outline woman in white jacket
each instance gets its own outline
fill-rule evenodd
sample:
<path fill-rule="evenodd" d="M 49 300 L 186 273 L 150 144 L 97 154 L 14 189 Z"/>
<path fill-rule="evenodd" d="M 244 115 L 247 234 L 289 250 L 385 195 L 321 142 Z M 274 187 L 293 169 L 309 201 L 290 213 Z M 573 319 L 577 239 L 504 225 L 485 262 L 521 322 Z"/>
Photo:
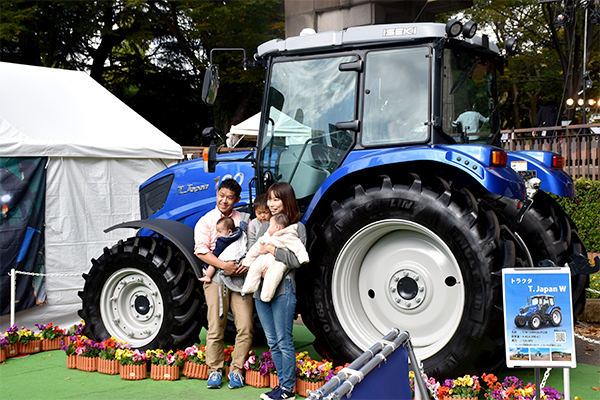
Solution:
<path fill-rule="evenodd" d="M 260 237 L 257 241 L 249 250 L 243 262 L 243 266 L 249 267 L 249 271 L 242 289 L 242 293 L 252 293 L 256 291 L 260 285 L 263 272 L 265 272 L 263 284 L 260 298 L 262 302 L 270 302 L 274 296 L 275 292 L 287 269 L 286 265 L 282 262 L 276 260 L 272 253 L 260 254 L 261 246 L 269 243 L 279 249 L 286 249 L 292 251 L 296 256 L 300 264 L 308 263 L 309 259 L 308 254 L 304 245 L 298 236 L 297 229 L 297 225 L 290 225 L 288 216 L 283 213 L 279 213 L 272 216 L 269 222 L 269 228 L 267 233 Z"/>
<path fill-rule="evenodd" d="M 260 244 L 260 254 L 271 254 L 275 260 L 283 263 L 287 267 L 283 278 L 279 283 L 271 301 L 265 303 L 261 299 L 262 284 L 255 293 L 254 291 L 255 307 L 257 312 L 267 340 L 278 375 L 279 385 L 272 391 L 262 394 L 261 398 L 267 400 L 278 400 L 295 398 L 294 390 L 295 380 L 295 350 L 293 340 L 293 326 L 295 314 L 296 299 L 295 290 L 295 270 L 302 265 L 294 252 L 285 248 L 278 248 L 272 244 Z M 291 226 L 295 226 L 299 240 L 306 246 L 306 227 L 300 222 L 300 212 L 293 188 L 289 183 L 277 182 L 267 189 L 267 203 L 272 215 L 283 213 L 289 218 Z M 257 241 L 267 232 L 268 224 L 264 222 L 257 235 Z M 255 243 L 249 241 L 247 246 L 252 247 Z M 263 275 L 267 275 L 269 267 Z"/>

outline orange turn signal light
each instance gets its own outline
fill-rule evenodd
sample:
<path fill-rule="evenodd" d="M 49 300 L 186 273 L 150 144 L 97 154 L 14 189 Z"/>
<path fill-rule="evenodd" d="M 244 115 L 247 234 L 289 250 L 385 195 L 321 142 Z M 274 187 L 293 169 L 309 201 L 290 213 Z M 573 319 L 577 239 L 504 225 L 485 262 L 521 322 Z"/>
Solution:
<path fill-rule="evenodd" d="M 562 156 L 558 156 L 554 155 L 552 161 L 552 168 L 564 168 L 565 162 L 564 157 Z"/>
<path fill-rule="evenodd" d="M 492 166 L 498 167 L 502 167 L 506 166 L 507 162 L 507 153 L 503 151 L 494 150 L 492 153 L 491 162 Z"/>

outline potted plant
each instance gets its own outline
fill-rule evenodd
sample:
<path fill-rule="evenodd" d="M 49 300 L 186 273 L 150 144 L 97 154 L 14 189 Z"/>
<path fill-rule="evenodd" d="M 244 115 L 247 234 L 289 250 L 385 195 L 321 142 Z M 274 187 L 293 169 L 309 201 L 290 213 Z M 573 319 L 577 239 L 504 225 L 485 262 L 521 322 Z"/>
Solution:
<path fill-rule="evenodd" d="M 54 326 L 52 322 L 46 325 L 34 324 L 41 331 L 42 339 L 41 346 L 41 350 L 44 351 L 56 350 L 61 348 L 61 340 L 64 335 L 64 330 L 57 326 Z"/>
<path fill-rule="evenodd" d="M 7 357 L 6 350 L 6 346 L 8 345 L 8 341 L 7 337 L 3 334 L 0 334 L 0 362 L 4 362 L 5 361 Z"/>
<path fill-rule="evenodd" d="M 478 377 L 476 376 L 465 375 L 465 376 L 454 379 L 447 379 L 441 387 L 439 391 L 448 398 L 457 399 L 477 399 L 481 388 Z M 441 400 L 444 397 L 440 397 Z M 442 389 L 442 387 L 447 389 Z"/>
<path fill-rule="evenodd" d="M 20 338 L 18 326 L 15 324 L 6 329 L 4 336 L 8 339 L 8 344 L 5 346 L 7 359 L 8 358 L 14 357 L 20 354 L 19 351 L 19 342 Z"/>
<path fill-rule="evenodd" d="M 183 362 L 180 356 L 179 350 L 176 354 L 171 349 L 167 352 L 161 349 L 155 350 L 147 350 L 145 355 L 149 358 L 151 365 L 150 377 L 154 380 L 179 380 L 179 369 Z M 182 352 L 184 356 L 186 354 Z"/>
<path fill-rule="evenodd" d="M 233 346 L 229 345 L 227 345 L 224 349 L 224 358 L 225 376 L 229 376 L 231 361 L 232 363 L 232 355 L 234 348 Z"/>
<path fill-rule="evenodd" d="M 297 367 L 296 365 L 297 376 L 296 385 L 298 394 L 305 397 L 309 395 L 308 391 L 314 391 L 323 386 L 326 381 L 333 366 L 331 362 L 326 360 L 322 361 L 318 361 L 312 360 L 306 351 L 297 355 Z"/>
<path fill-rule="evenodd" d="M 80 322 L 81 323 L 72 325 L 71 327 L 67 329 L 65 336 L 63 340 L 63 345 L 68 345 L 71 340 L 75 340 L 77 336 L 82 335 L 85 327 L 85 322 L 81 319 Z"/>
<path fill-rule="evenodd" d="M 23 327 L 19 332 L 20 340 L 20 354 L 30 354 L 37 353 L 41 351 L 41 342 L 42 338 L 41 334 L 36 334 L 29 329 Z"/>
<path fill-rule="evenodd" d="M 105 374 L 112 375 L 119 374 L 119 364 L 116 358 L 116 350 L 119 348 L 128 348 L 128 344 L 118 341 L 116 338 L 112 337 L 104 340 L 98 345 L 100 349 L 98 357 L 98 372 Z"/>
<path fill-rule="evenodd" d="M 423 378 L 426 383 L 426 387 L 428 392 L 428 398 L 431 399 L 443 399 L 439 394 L 440 383 L 435 380 L 435 378 L 430 377 L 428 378 L 426 374 L 423 373 Z M 411 370 L 409 373 L 409 382 L 411 390 L 411 394 L 413 399 L 415 398 L 415 373 Z M 443 394 L 447 396 L 447 392 Z"/>
<path fill-rule="evenodd" d="M 182 373 L 188 378 L 197 379 L 201 379 L 205 380 L 208 379 L 208 367 L 206 364 L 206 359 L 205 346 L 203 345 L 196 344 L 189 347 L 184 350 L 185 360 Z"/>
<path fill-rule="evenodd" d="M 276 369 L 270 350 L 261 353 L 261 361 L 267 369 L 269 376 L 269 385 L 272 389 L 279 385 L 279 382 Z"/>
<path fill-rule="evenodd" d="M 78 357 L 77 360 L 77 369 L 84 371 L 90 372 L 97 371 L 98 358 L 100 351 L 100 345 L 94 341 L 84 336 L 79 336 L 75 343 L 76 350 L 75 351 Z"/>
<path fill-rule="evenodd" d="M 256 352 L 254 350 L 250 350 L 248 358 L 244 364 L 244 367 L 246 371 L 245 376 L 246 383 L 250 386 L 260 388 L 269 387 L 270 381 L 267 368 L 265 366 L 263 369 L 263 365 L 259 357 L 256 356 Z"/>
<path fill-rule="evenodd" d="M 61 350 L 65 351 L 65 352 L 67 359 L 67 367 L 71 369 L 76 369 L 77 367 L 77 355 L 75 351 L 76 349 L 75 342 L 73 341 L 68 344 L 64 344 L 61 348 Z"/>
<path fill-rule="evenodd" d="M 120 365 L 120 377 L 125 380 L 139 380 L 147 378 L 147 364 L 148 358 L 145 353 L 138 350 L 124 349 L 117 349 L 115 355 L 116 358 Z"/>

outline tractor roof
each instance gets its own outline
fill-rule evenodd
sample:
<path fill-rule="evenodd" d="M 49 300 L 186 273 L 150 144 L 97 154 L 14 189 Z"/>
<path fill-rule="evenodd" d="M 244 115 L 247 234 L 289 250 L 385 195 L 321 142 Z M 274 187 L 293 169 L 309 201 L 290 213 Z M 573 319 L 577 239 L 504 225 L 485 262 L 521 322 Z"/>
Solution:
<path fill-rule="evenodd" d="M 437 23 L 406 23 L 404 24 L 386 24 L 351 27 L 341 31 L 331 31 L 319 33 L 314 33 L 282 39 L 275 39 L 261 44 L 257 50 L 257 56 L 305 54 L 310 53 L 372 46 L 390 43 L 408 42 L 442 37 L 447 38 L 445 24 Z M 482 37 L 476 36 L 470 39 L 456 37 L 450 40 L 466 42 L 499 55 L 498 45 L 489 41 L 488 47 L 484 47 Z"/>

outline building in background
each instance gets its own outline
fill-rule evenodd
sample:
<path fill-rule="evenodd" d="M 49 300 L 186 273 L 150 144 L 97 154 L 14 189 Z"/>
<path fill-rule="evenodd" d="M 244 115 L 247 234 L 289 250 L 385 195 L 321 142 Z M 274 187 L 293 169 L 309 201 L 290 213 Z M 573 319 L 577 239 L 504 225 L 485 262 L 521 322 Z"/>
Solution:
<path fill-rule="evenodd" d="M 284 0 L 285 8 L 285 15 L 286 37 L 297 36 L 305 28 L 311 28 L 318 32 L 322 32 L 334 30 L 340 30 L 350 27 L 377 24 L 415 22 L 434 22 L 436 14 L 455 11 L 473 6 L 473 0 L 411 0 L 407 1 L 387 0 Z"/>

